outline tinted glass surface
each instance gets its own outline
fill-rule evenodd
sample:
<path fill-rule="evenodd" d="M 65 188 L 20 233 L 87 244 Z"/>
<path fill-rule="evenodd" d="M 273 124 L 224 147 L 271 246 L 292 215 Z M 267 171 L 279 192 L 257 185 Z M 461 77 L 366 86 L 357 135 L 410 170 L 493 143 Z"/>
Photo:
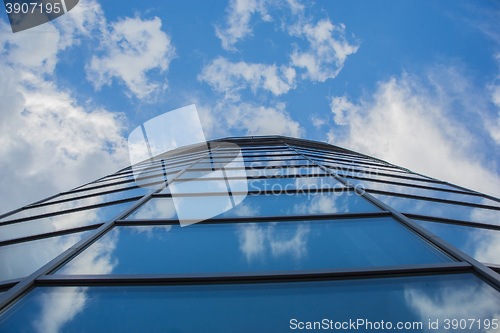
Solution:
<path fill-rule="evenodd" d="M 59 197 L 64 198 L 62 199 L 92 194 L 99 193 L 106 191 L 111 191 L 119 189 L 132 188 L 135 186 L 135 182 L 124 182 L 126 183 L 112 185 L 102 186 L 96 187 L 95 183 L 88 184 L 80 187 L 74 190 L 68 192 L 48 201 L 55 201 Z"/>
<path fill-rule="evenodd" d="M 447 189 L 454 190 L 460 190 L 459 188 L 449 185 L 442 183 L 430 181 L 425 181 L 422 177 L 422 180 L 414 179 L 412 174 L 408 175 L 412 178 L 404 178 L 391 176 L 391 175 L 374 172 L 365 173 L 353 170 L 344 170 L 344 169 L 337 172 L 340 176 L 348 176 L 382 180 L 383 181 L 387 181 L 400 182 L 418 185 L 425 186 Z M 355 179 L 345 177 L 346 179 L 352 182 L 363 181 Z"/>
<path fill-rule="evenodd" d="M 270 192 L 278 194 L 283 193 L 287 193 L 292 190 L 313 191 L 321 189 L 331 189 L 346 188 L 332 177 L 309 177 L 287 178 L 264 178 L 256 179 L 252 178 L 246 179 L 226 179 L 230 185 L 239 182 L 250 191 L 259 193 Z M 183 193 L 219 192 L 227 192 L 228 188 L 225 179 L 205 179 L 203 180 L 177 181 L 174 184 L 185 184 Z M 168 187 L 159 193 L 164 194 L 170 194 L 170 188 Z M 232 188 L 242 188 L 237 185 Z"/>
<path fill-rule="evenodd" d="M 106 272 L 114 274 L 237 272 L 318 269 L 418 264 L 451 261 L 390 217 L 370 219 L 332 220 L 256 223 L 197 224 L 184 228 L 177 226 L 144 226 L 116 227 L 69 263 L 57 274 L 101 274 L 104 266 Z M 159 261 L 158 253 L 162 254 Z"/>
<path fill-rule="evenodd" d="M 263 195 L 234 196 L 234 201 L 241 204 L 233 206 L 228 196 L 197 196 L 181 197 L 176 203 L 183 211 L 184 215 L 194 219 L 243 217 L 268 216 L 310 215 L 321 214 L 353 213 L 366 212 L 376 212 L 380 210 L 358 195 L 350 191 L 343 192 L 301 193 L 275 195 L 277 194 Z M 153 198 L 140 207 L 126 219 L 177 219 L 176 208 L 172 198 Z M 222 202 L 227 202 L 227 211 L 215 214 L 212 207 L 220 207 Z"/>
<path fill-rule="evenodd" d="M 133 193 L 121 191 L 100 196 L 98 195 L 82 199 L 68 201 L 41 206 L 38 206 L 24 209 L 18 212 L 0 219 L 0 221 L 6 221 L 54 213 L 60 212 L 83 207 L 97 205 L 113 200 L 126 199 L 135 194 L 137 197 L 143 195 L 144 191 L 141 189 L 132 190 Z"/>
<path fill-rule="evenodd" d="M 135 187 L 133 188 L 116 192 L 104 194 L 98 196 L 94 196 L 81 199 L 79 197 L 90 194 L 87 191 L 79 192 L 68 195 L 62 195 L 55 198 L 46 202 L 51 202 L 70 199 L 68 198 L 72 198 L 75 200 L 72 202 L 78 202 L 78 205 L 85 205 L 85 200 L 94 201 L 91 199 L 99 197 L 102 203 L 107 202 L 116 201 L 130 198 L 142 196 L 149 192 L 151 190 L 139 187 Z M 105 188 L 100 190 L 105 192 Z"/>
<path fill-rule="evenodd" d="M 414 187 L 405 186 L 404 184 L 398 185 L 376 182 L 365 180 L 361 181 L 348 179 L 352 184 L 361 184 L 364 188 L 390 192 L 400 193 L 426 197 L 465 202 L 500 207 L 500 202 L 492 200 L 479 196 L 463 193 L 456 193 L 438 190 L 425 189 Z"/>
<path fill-rule="evenodd" d="M 477 222 L 494 225 L 500 225 L 500 210 L 478 208 L 467 206 L 429 201 L 423 200 L 419 200 L 401 197 L 376 194 L 371 194 L 388 205 L 404 213 L 409 213 L 428 216 L 438 217 L 468 221 Z"/>
<path fill-rule="evenodd" d="M 3 241 L 17 238 L 63 230 L 85 226 L 99 223 L 103 223 L 114 217 L 135 202 L 127 202 L 127 203 L 105 206 L 98 208 L 78 211 L 76 212 L 56 215 L 49 217 L 2 225 L 0 225 L 0 241 Z"/>
<path fill-rule="evenodd" d="M 32 331 L 38 332 L 59 331 L 113 332 L 142 332 L 146 331 L 171 332 L 290 332 L 297 322 L 330 320 L 341 323 L 362 318 L 366 323 L 358 326 L 356 332 L 395 332 L 396 330 L 371 329 L 366 322 L 390 322 L 395 327 L 398 322 L 421 323 L 428 326 L 429 320 L 442 322 L 447 318 L 474 318 L 484 322 L 497 316 L 500 305 L 500 298 L 498 292 L 471 274 L 450 275 L 368 279 L 360 279 L 349 281 L 326 281 L 295 283 L 212 285 L 194 286 L 94 287 L 38 287 L 1 317 L 0 325 L 7 332 Z M 483 326 L 466 332 L 488 332 Z M 416 326 L 412 327 L 407 332 L 424 332 Z M 458 307 L 457 300 L 465 300 Z M 435 332 L 446 332 L 441 328 Z"/>
<path fill-rule="evenodd" d="M 50 261 L 82 239 L 87 232 L 82 232 L 32 241 L 14 244 L 0 247 L 0 281 L 19 278 L 29 275 Z"/>
<path fill-rule="evenodd" d="M 468 254 L 477 260 L 488 264 L 488 263 L 500 265 L 500 231 L 495 230 L 440 223 L 428 222 L 429 221 L 414 220 L 419 224 L 459 249 Z"/>

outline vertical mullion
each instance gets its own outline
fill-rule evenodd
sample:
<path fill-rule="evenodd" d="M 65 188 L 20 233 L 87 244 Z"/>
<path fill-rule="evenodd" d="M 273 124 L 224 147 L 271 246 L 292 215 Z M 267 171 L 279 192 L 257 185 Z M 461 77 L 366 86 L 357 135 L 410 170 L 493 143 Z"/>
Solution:
<path fill-rule="evenodd" d="M 389 211 L 394 219 L 406 226 L 413 232 L 419 235 L 439 249 L 450 256 L 462 261 L 467 262 L 472 265 L 474 270 L 498 289 L 500 289 L 500 275 L 462 251 L 445 241 L 428 230 L 422 227 L 415 222 L 405 216 L 397 210 L 384 203 L 365 191 L 358 189 L 341 177 L 337 175 L 329 169 L 297 151 L 292 147 L 289 146 L 286 142 L 282 141 L 288 147 L 325 171 L 348 188 L 352 188 L 356 193 L 371 203 L 384 210 Z"/>
<path fill-rule="evenodd" d="M 40 276 L 48 274 L 69 259 L 83 250 L 115 226 L 117 220 L 121 220 L 144 203 L 148 201 L 154 194 L 162 190 L 163 188 L 151 190 L 131 206 L 113 218 L 106 222 L 100 227 L 92 232 L 79 242 L 68 249 L 28 276 L 22 279 L 13 287 L 0 296 L 0 313 L 10 304 L 32 288 L 35 284 L 35 282 Z M 207 153 L 180 171 L 174 176 L 173 180 L 182 174 L 211 153 L 210 147 Z M 218 145 L 213 149 L 215 150 L 219 147 Z"/>

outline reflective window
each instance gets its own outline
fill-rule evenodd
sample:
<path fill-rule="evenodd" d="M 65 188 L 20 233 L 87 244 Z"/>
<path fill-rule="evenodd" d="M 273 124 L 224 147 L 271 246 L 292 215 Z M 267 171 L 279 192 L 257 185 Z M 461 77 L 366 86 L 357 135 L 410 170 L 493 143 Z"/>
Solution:
<path fill-rule="evenodd" d="M 363 180 L 363 181 L 347 179 L 352 183 L 362 185 L 364 188 L 390 192 L 406 194 L 448 200 L 459 201 L 477 204 L 487 205 L 500 207 L 500 202 L 494 201 L 480 196 L 474 195 L 449 192 L 437 190 L 425 189 L 414 187 L 405 186 L 405 184 L 397 184 L 399 185 Z"/>
<path fill-rule="evenodd" d="M 300 167 L 276 168 L 266 168 L 260 169 L 252 168 L 246 170 L 247 177 L 264 177 L 283 176 L 306 175 L 323 175 L 328 174 L 324 170 L 318 167 L 311 167 L 307 165 Z"/>
<path fill-rule="evenodd" d="M 177 178 L 182 179 L 190 179 L 216 177 L 218 178 L 223 177 L 256 177 L 269 176 L 267 177 L 275 176 L 290 175 L 314 173 L 324 173 L 320 168 L 313 168 L 304 167 L 300 168 L 271 168 L 267 169 L 263 168 L 255 169 L 256 168 L 248 169 L 224 168 L 225 176 L 220 169 L 216 170 L 209 169 L 199 170 L 190 170 L 185 172 Z"/>
<path fill-rule="evenodd" d="M 408 213 L 429 216 L 438 217 L 468 221 L 477 222 L 494 225 L 500 225 L 500 210 L 478 208 L 467 206 L 422 200 L 393 196 L 383 195 L 372 193 L 371 194 L 388 205 L 404 213 Z"/>
<path fill-rule="evenodd" d="M 306 282 L 167 286 L 61 287 L 37 287 L 0 317 L 0 324 L 6 332 L 34 331 L 39 332 L 77 331 L 94 332 L 108 331 L 125 332 L 161 331 L 168 332 L 289 332 L 306 326 L 306 322 L 321 324 L 324 318 L 329 331 L 335 331 L 335 324 L 356 320 L 356 332 L 397 331 L 419 332 L 426 331 L 444 332 L 443 323 L 446 318 L 472 318 L 478 321 L 482 328 L 476 326 L 469 330 L 449 330 L 449 332 L 493 332 L 492 319 L 497 318 L 500 307 L 500 297 L 497 291 L 472 274 L 453 274 L 424 276 Z M 395 330 L 397 322 L 408 323 L 407 329 Z M 429 323 L 438 321 L 440 329 L 428 330 Z M 329 329 L 330 320 L 334 328 Z M 391 329 L 386 329 L 389 322 Z"/>
<path fill-rule="evenodd" d="M 88 186 L 78 188 L 72 191 L 69 191 L 54 198 L 44 202 L 51 202 L 57 200 L 67 199 L 76 197 L 89 195 L 93 194 L 97 194 L 108 191 L 112 191 L 120 189 L 125 189 L 134 188 L 136 184 L 132 182 L 122 183 L 124 184 L 111 185 L 103 186 L 92 189 L 84 189 Z"/>
<path fill-rule="evenodd" d="M 370 219 L 301 221 L 294 222 L 198 224 L 183 228 L 177 225 L 171 226 L 144 226 L 116 227 L 61 269 L 57 274 L 140 274 L 229 272 L 306 270 L 337 268 L 400 265 L 444 262 L 451 260 L 431 247 L 410 231 L 391 218 L 372 218 Z M 158 252 L 162 259 L 158 260 Z"/>
<path fill-rule="evenodd" d="M 162 194 L 171 194 L 171 188 L 174 188 L 174 193 L 208 193 L 213 192 L 228 193 L 228 191 L 237 192 L 246 192 L 249 180 L 245 178 L 237 179 L 239 178 L 230 178 L 226 179 L 218 178 L 209 178 L 207 179 L 203 178 L 199 180 L 175 181 L 159 193 Z"/>
<path fill-rule="evenodd" d="M 445 189 L 456 190 L 461 190 L 461 189 L 444 183 L 436 182 L 430 180 L 426 181 L 425 179 L 420 180 L 413 178 L 413 174 L 407 174 L 411 178 L 407 178 L 395 177 L 387 174 L 375 173 L 371 172 L 369 173 L 365 173 L 354 170 L 346 171 L 348 170 L 337 170 L 338 175 L 343 177 L 347 180 L 353 183 L 359 182 L 365 179 L 356 179 L 345 177 L 344 176 L 358 177 L 368 179 L 376 179 L 384 181 L 401 182 L 409 184 L 413 184 L 417 185 L 433 187 Z"/>
<path fill-rule="evenodd" d="M 2 241 L 29 236 L 46 233 L 58 231 L 106 222 L 117 215 L 135 202 L 135 201 L 120 204 L 110 205 L 92 209 L 82 210 L 76 212 L 56 215 L 49 217 L 8 224 L 0 225 L 0 241 Z"/>
<path fill-rule="evenodd" d="M 303 159 L 295 159 L 293 160 L 274 160 L 264 161 L 260 160 L 248 161 L 245 162 L 245 166 L 248 168 L 261 167 L 284 166 L 301 165 L 305 165 L 316 166 L 316 164 L 314 164 L 307 160 Z"/>
<path fill-rule="evenodd" d="M 417 220 L 414 221 L 446 241 L 479 261 L 484 263 L 500 265 L 500 231 L 496 230 L 487 229 L 440 223 Z"/>
<path fill-rule="evenodd" d="M 82 192 L 78 192 L 67 195 L 61 195 L 54 198 L 49 201 L 44 202 L 44 204 L 50 202 L 65 200 L 72 198 L 77 201 L 79 206 L 85 204 L 85 200 L 88 199 L 92 202 L 92 198 L 96 198 L 98 197 L 102 200 L 101 203 L 122 200 L 135 197 L 139 197 L 147 194 L 151 190 L 139 187 L 135 187 L 128 189 L 94 196 L 81 199 L 78 197 L 90 194 L 86 191 Z"/>
<path fill-rule="evenodd" d="M 230 200 L 227 196 L 185 196 L 173 198 L 153 198 L 137 209 L 128 219 L 177 219 L 176 207 L 185 219 L 203 219 L 215 217 L 221 218 L 267 216 L 280 216 L 348 213 L 375 212 L 380 210 L 358 195 L 351 191 L 343 191 L 341 192 L 322 192 L 310 193 L 304 192 L 283 194 L 279 195 L 277 193 L 264 195 L 233 196 L 234 202 L 240 203 L 232 206 Z M 210 215 L 213 211 L 212 207 L 220 207 L 221 203 L 227 202 L 228 210 L 222 214 Z"/>
<path fill-rule="evenodd" d="M 87 232 L 77 233 L 43 239 L 4 246 L 0 246 L 0 280 L 4 280 L 15 279 L 27 276 L 31 274 L 75 244 L 82 239 Z"/>
<path fill-rule="evenodd" d="M 93 182 L 77 188 L 78 190 L 85 189 L 92 189 L 96 188 L 96 190 L 99 186 L 99 189 L 105 188 L 113 186 L 119 186 L 123 187 L 130 186 L 134 186 L 136 185 L 133 180 L 129 180 L 127 181 L 121 181 L 110 183 L 97 183 Z"/>
<path fill-rule="evenodd" d="M 319 190 L 327 190 L 345 188 L 342 184 L 329 175 L 324 177 L 303 177 L 281 178 L 270 178 L 248 179 L 248 191 L 265 192 L 270 192 L 278 194 L 281 193 L 286 193 L 290 190 L 294 190 L 309 191 L 313 192 Z"/>
<path fill-rule="evenodd" d="M 40 206 L 35 206 L 24 209 L 18 212 L 0 219 L 0 221 L 5 221 L 30 217 L 60 212 L 83 207 L 97 205 L 114 201 L 128 199 L 134 197 L 140 197 L 149 191 L 142 188 L 136 188 L 129 191 L 122 191 L 110 193 L 111 194 L 97 195 L 81 199 L 75 198 L 74 200 Z"/>

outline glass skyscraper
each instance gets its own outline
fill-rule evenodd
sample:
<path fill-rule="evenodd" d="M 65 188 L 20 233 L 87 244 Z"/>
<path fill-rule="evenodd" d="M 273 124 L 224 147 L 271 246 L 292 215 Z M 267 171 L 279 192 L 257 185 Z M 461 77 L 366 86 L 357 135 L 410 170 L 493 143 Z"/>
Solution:
<path fill-rule="evenodd" d="M 183 148 L 129 167 L 85 185 L 0 216 L 0 332 L 93 332 L 100 331 L 223 332 L 280 332 L 315 330 L 398 332 L 500 332 L 500 199 L 412 172 L 381 160 L 328 144 L 277 136 L 229 138 Z"/>

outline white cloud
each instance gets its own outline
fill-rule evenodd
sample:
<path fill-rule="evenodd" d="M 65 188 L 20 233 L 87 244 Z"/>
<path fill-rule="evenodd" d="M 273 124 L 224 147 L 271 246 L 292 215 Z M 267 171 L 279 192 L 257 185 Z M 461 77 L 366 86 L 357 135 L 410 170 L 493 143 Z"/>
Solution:
<path fill-rule="evenodd" d="M 255 94 L 258 88 L 270 91 L 275 95 L 280 95 L 287 92 L 295 86 L 295 69 L 285 66 L 277 67 L 276 65 L 256 64 L 243 62 L 233 63 L 222 57 L 219 57 L 203 68 L 202 73 L 197 77 L 201 81 L 206 81 L 215 91 L 224 92 L 232 97 L 236 91 L 249 87 Z"/>
<path fill-rule="evenodd" d="M 495 195 L 499 195 L 500 178 L 496 171 L 495 160 L 490 158 L 488 151 L 495 151 L 499 148 L 491 143 L 491 139 L 484 136 L 484 125 L 480 120 L 485 117 L 483 99 L 456 69 L 436 67 L 428 76 L 426 84 L 421 83 L 422 79 L 406 75 L 381 83 L 370 102 L 362 101 L 356 106 L 342 98 L 333 98 L 332 110 L 335 114 L 335 119 L 341 127 L 332 128 L 329 134 L 331 138 L 336 140 L 335 144 L 371 155 L 436 178 Z"/>
<path fill-rule="evenodd" d="M 298 260 L 307 257 L 308 248 L 308 244 L 310 236 L 310 229 L 309 225 L 299 225 L 289 230 L 282 230 L 276 227 L 276 222 L 267 226 L 260 226 L 257 224 L 251 224 L 241 225 L 240 229 L 238 233 L 239 249 L 245 257 L 247 261 L 251 262 L 256 260 L 265 261 L 270 258 L 291 258 Z"/>
<path fill-rule="evenodd" d="M 468 278 L 464 282 L 450 281 L 444 280 L 437 289 L 434 285 L 431 292 L 429 286 L 423 286 L 413 287 L 410 285 L 405 286 L 404 294 L 406 303 L 415 313 L 425 325 L 429 320 L 433 321 L 438 320 L 441 326 L 445 319 L 456 318 L 475 318 L 476 320 L 493 319 L 497 322 L 500 315 L 498 298 L 494 297 L 495 290 L 480 280 L 474 280 Z"/>
<path fill-rule="evenodd" d="M 332 97 L 330 105 L 331 110 L 334 115 L 334 120 L 336 124 L 341 125 L 348 125 L 349 114 L 356 112 L 357 107 L 349 101 L 345 95 L 341 97 Z"/>
<path fill-rule="evenodd" d="M 217 28 L 216 34 L 222 41 L 223 48 L 229 50 L 235 50 L 234 45 L 237 41 L 251 35 L 253 30 L 250 21 L 253 14 L 260 13 L 261 18 L 266 21 L 272 21 L 268 12 L 272 9 L 280 9 L 281 27 L 276 30 L 286 33 L 300 41 L 305 40 L 308 46 L 305 50 L 296 46 L 294 51 L 290 55 L 290 62 L 281 66 L 260 64 L 251 64 L 243 62 L 231 63 L 223 58 L 218 58 L 204 68 L 202 75 L 198 78 L 207 82 L 217 91 L 239 90 L 250 86 L 254 92 L 259 87 L 270 91 L 277 95 L 285 93 L 296 86 L 296 71 L 302 71 L 301 78 L 317 82 L 323 82 L 331 78 L 335 78 L 341 70 L 348 56 L 357 52 L 359 45 L 347 41 L 344 24 L 334 25 L 329 19 L 315 20 L 306 14 L 305 6 L 299 1 L 294 0 L 280 1 L 250 0 L 235 0 L 230 2 L 227 12 L 227 29 Z M 286 18 L 289 9 L 292 18 Z"/>
<path fill-rule="evenodd" d="M 270 16 L 267 12 L 266 6 L 268 5 L 266 0 L 231 0 L 227 9 L 226 28 L 222 28 L 221 26 L 216 26 L 216 36 L 221 39 L 222 47 L 226 50 L 235 50 L 234 44 L 248 36 L 252 35 L 252 28 L 250 24 L 250 20 L 254 14 L 259 14 L 264 21 L 272 20 Z"/>
<path fill-rule="evenodd" d="M 318 129 L 322 127 L 322 126 L 327 124 L 328 120 L 324 118 L 317 116 L 319 115 L 314 115 L 312 116 L 311 117 L 311 121 L 314 127 L 315 127 Z"/>
<path fill-rule="evenodd" d="M 146 99 L 166 88 L 167 84 L 166 80 L 162 82 L 153 82 L 147 77 L 147 73 L 153 70 L 157 70 L 162 73 L 167 71 L 170 63 L 175 57 L 175 49 L 171 44 L 170 37 L 161 30 L 161 20 L 156 17 L 151 20 L 143 20 L 139 18 L 126 18 L 112 24 L 110 34 L 103 39 L 104 55 L 100 56 L 94 56 L 86 69 L 88 78 L 98 90 L 104 85 L 111 85 L 113 77 L 124 83 L 133 95 L 140 99 Z"/>
<path fill-rule="evenodd" d="M 72 320 L 78 313 L 82 312 L 88 299 L 86 292 L 89 287 L 76 287 L 72 288 L 61 287 L 52 289 L 41 296 L 39 301 L 42 306 L 41 315 L 32 323 L 36 332 L 57 333 L 61 331 L 62 326 Z"/>
<path fill-rule="evenodd" d="M 295 50 L 291 57 L 291 61 L 294 66 L 307 70 L 303 77 L 315 81 L 323 82 L 328 79 L 336 77 L 343 67 L 344 63 L 348 56 L 357 52 L 359 46 L 348 42 L 345 36 L 345 27 L 343 24 L 337 25 L 333 25 L 329 19 L 324 19 L 315 24 L 297 24 L 289 29 L 290 35 L 305 38 L 308 42 L 310 47 L 305 51 Z"/>
<path fill-rule="evenodd" d="M 298 122 L 292 119 L 287 111 L 284 103 L 279 103 L 273 106 L 267 107 L 249 103 L 237 102 L 223 101 L 208 112 L 208 108 L 201 108 L 203 113 L 209 113 L 201 116 L 203 126 L 207 139 L 229 135 L 235 131 L 240 131 L 244 135 L 281 135 L 297 137 L 301 137 L 305 132 Z M 207 123 L 204 119 L 208 119 Z"/>
<path fill-rule="evenodd" d="M 75 45 L 79 45 L 81 39 L 74 36 L 92 37 L 94 35 L 103 36 L 107 35 L 107 22 L 100 4 L 96 0 L 81 1 L 68 13 L 57 19 L 57 25 L 63 33 L 61 36 L 60 47 L 66 48 Z"/>
<path fill-rule="evenodd" d="M 71 91 L 61 90 L 53 81 L 52 73 L 57 63 L 59 54 L 69 46 L 68 42 L 70 38 L 76 44 L 86 30 L 81 27 L 89 27 L 85 20 L 74 26 L 75 16 L 60 21 L 63 27 L 77 26 L 81 28 L 64 30 L 51 23 L 15 34 L 0 34 L 0 83 L 2 87 L 0 97 L 3 101 L 0 110 L 0 168 L 2 172 L 0 179 L 1 213 L 71 188 L 115 170 L 127 163 L 126 142 L 122 136 L 123 120 L 121 114 L 114 114 L 92 105 L 81 106 L 72 96 Z M 7 26 L 2 22 L 1 30 L 8 30 Z M 84 9 L 96 2 L 89 2 Z"/>
<path fill-rule="evenodd" d="M 486 126 L 491 136 L 496 143 L 500 145 L 500 76 L 498 76 L 496 82 L 490 85 L 489 89 L 491 93 L 491 102 L 495 105 L 496 109 L 496 114 L 492 117 L 490 119 L 486 119 Z M 500 53 L 496 57 L 496 58 L 500 66 Z"/>
<path fill-rule="evenodd" d="M 15 85 L 17 72 L 11 68 L 0 66 L 4 75 L 0 79 L 2 86 L 11 88 L 3 90 L 2 95 L 14 96 L 14 100 L 4 99 L 3 107 L 10 112 L 2 112 L 2 129 L 0 139 L 3 143 L 0 152 L 0 167 L 3 171 L 0 182 L 3 201 L 0 204 L 0 211 L 8 210 L 52 194 L 57 193 L 99 177 L 124 165 L 127 160 L 125 141 L 121 134 L 122 130 L 122 120 L 119 115 L 95 108 L 84 109 L 66 92 L 61 91 L 51 82 L 40 80 L 33 76 L 28 80 L 22 80 Z M 4 76 L 9 73 L 9 77 Z"/>

